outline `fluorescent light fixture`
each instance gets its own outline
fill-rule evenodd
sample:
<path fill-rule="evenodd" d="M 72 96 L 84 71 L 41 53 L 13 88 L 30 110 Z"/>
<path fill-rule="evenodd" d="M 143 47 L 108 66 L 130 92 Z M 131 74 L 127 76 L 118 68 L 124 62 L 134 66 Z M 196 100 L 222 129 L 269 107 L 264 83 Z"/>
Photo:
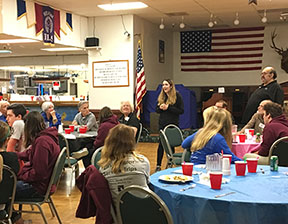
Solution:
<path fill-rule="evenodd" d="M 37 40 L 27 39 L 1 39 L 0 42 L 0 44 L 6 44 L 21 43 L 27 43 L 38 42 Z"/>
<path fill-rule="evenodd" d="M 12 53 L 12 51 L 11 50 L 3 49 L 4 50 L 0 50 L 0 53 Z"/>
<path fill-rule="evenodd" d="M 98 7 L 104 10 L 109 11 L 123 10 L 136 9 L 149 7 L 147 5 L 141 2 L 130 2 L 128 3 L 115 3 L 98 5 Z"/>
<path fill-rule="evenodd" d="M 73 47 L 70 47 L 66 48 L 43 48 L 40 50 L 47 51 L 55 52 L 59 51 L 57 52 L 62 51 L 81 51 L 84 49 L 80 48 Z"/>

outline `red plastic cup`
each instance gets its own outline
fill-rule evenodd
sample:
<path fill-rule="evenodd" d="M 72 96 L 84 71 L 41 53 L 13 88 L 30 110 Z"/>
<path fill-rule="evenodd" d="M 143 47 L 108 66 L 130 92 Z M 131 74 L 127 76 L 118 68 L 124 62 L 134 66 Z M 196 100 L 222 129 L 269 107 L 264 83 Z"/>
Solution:
<path fill-rule="evenodd" d="M 73 131 L 74 133 L 74 125 L 69 125 L 69 127 L 72 133 Z"/>
<path fill-rule="evenodd" d="M 52 101 L 52 96 L 49 96 L 50 101 Z"/>
<path fill-rule="evenodd" d="M 249 134 L 252 136 L 254 136 L 254 129 L 249 129 Z"/>
<path fill-rule="evenodd" d="M 79 129 L 79 133 L 83 134 L 87 132 L 87 128 L 83 127 L 80 127 Z"/>
<path fill-rule="evenodd" d="M 244 161 L 235 161 L 235 165 L 236 173 L 237 176 L 245 176 L 246 166 L 247 163 Z"/>
<path fill-rule="evenodd" d="M 71 133 L 71 129 L 69 128 L 65 128 L 65 134 L 70 134 Z"/>
<path fill-rule="evenodd" d="M 248 171 L 250 173 L 256 173 L 257 169 L 258 159 L 256 158 L 248 158 L 246 159 L 247 163 Z"/>
<path fill-rule="evenodd" d="M 211 188 L 216 190 L 220 190 L 221 189 L 222 177 L 223 176 L 222 172 L 210 172 L 210 180 Z"/>
<path fill-rule="evenodd" d="M 229 158 L 230 163 L 231 165 L 232 159 L 232 155 L 228 154 L 223 154 L 223 160 L 225 158 Z"/>
<path fill-rule="evenodd" d="M 185 175 L 192 176 L 193 170 L 193 165 L 195 164 L 191 163 L 182 163 L 182 171 L 183 175 Z"/>
<path fill-rule="evenodd" d="M 237 136 L 239 136 L 239 142 L 241 143 L 245 143 L 246 135 L 245 134 L 241 134 Z"/>
<path fill-rule="evenodd" d="M 33 101 L 34 97 L 35 96 L 31 96 L 31 101 Z"/>

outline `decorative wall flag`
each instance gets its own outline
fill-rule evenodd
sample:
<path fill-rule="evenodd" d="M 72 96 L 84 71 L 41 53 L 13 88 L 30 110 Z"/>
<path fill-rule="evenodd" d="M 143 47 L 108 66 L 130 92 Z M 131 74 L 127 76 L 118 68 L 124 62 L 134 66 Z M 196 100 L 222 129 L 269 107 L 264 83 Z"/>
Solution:
<path fill-rule="evenodd" d="M 188 31 L 180 33 L 181 55 L 181 71 L 186 72 L 212 72 L 235 71 L 242 71 L 261 70 L 262 66 L 263 47 L 264 39 L 264 27 L 251 27 L 249 28 L 244 28 L 224 29 L 201 31 Z"/>
<path fill-rule="evenodd" d="M 43 42 L 47 44 L 54 44 L 54 9 L 53 9 L 48 6 L 42 6 L 43 25 Z"/>
<path fill-rule="evenodd" d="M 67 35 L 67 31 L 66 16 L 66 12 L 62 10 L 60 10 L 60 28 L 62 32 L 66 35 Z"/>
<path fill-rule="evenodd" d="M 69 30 L 73 31 L 72 18 L 72 14 L 70 13 L 66 13 L 66 18 L 67 26 L 71 29 Z"/>
<path fill-rule="evenodd" d="M 59 41 L 61 39 L 60 36 L 60 11 L 58 10 L 54 10 L 54 31 L 55 35 Z"/>
<path fill-rule="evenodd" d="M 18 20 L 22 18 L 26 13 L 26 5 L 24 0 L 17 0 L 17 18 Z"/>
<path fill-rule="evenodd" d="M 36 30 L 36 36 L 40 35 L 42 33 L 43 29 L 43 21 L 42 10 L 42 6 L 36 3 L 35 4 L 35 8 L 36 24 L 35 26 Z"/>
<path fill-rule="evenodd" d="M 29 28 L 35 25 L 36 24 L 35 9 L 35 3 L 31 1 L 26 1 L 26 9 L 27 13 L 26 14 L 27 24 L 27 28 Z"/>
<path fill-rule="evenodd" d="M 136 109 L 136 115 L 139 120 L 140 118 L 141 108 L 142 100 L 147 91 L 146 86 L 145 75 L 144 70 L 144 66 L 143 62 L 141 46 L 139 40 L 138 45 L 137 57 L 136 76 L 136 106 L 135 111 Z"/>

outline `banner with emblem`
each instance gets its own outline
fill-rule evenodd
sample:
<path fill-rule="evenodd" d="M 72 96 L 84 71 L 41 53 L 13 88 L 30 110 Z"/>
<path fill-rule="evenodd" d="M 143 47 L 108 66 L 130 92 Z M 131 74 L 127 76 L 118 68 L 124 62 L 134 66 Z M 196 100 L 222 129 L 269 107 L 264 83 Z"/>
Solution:
<path fill-rule="evenodd" d="M 48 6 L 42 6 L 43 25 L 43 40 L 44 44 L 54 44 L 54 9 Z"/>

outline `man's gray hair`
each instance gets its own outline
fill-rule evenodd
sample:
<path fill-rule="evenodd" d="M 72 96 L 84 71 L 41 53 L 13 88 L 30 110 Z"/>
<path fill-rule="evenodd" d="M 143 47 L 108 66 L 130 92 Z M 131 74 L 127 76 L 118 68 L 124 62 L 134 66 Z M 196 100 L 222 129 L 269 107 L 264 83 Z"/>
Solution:
<path fill-rule="evenodd" d="M 78 108 L 79 110 L 81 106 L 85 104 L 88 104 L 89 106 L 89 102 L 87 101 L 80 101 L 78 104 Z"/>

